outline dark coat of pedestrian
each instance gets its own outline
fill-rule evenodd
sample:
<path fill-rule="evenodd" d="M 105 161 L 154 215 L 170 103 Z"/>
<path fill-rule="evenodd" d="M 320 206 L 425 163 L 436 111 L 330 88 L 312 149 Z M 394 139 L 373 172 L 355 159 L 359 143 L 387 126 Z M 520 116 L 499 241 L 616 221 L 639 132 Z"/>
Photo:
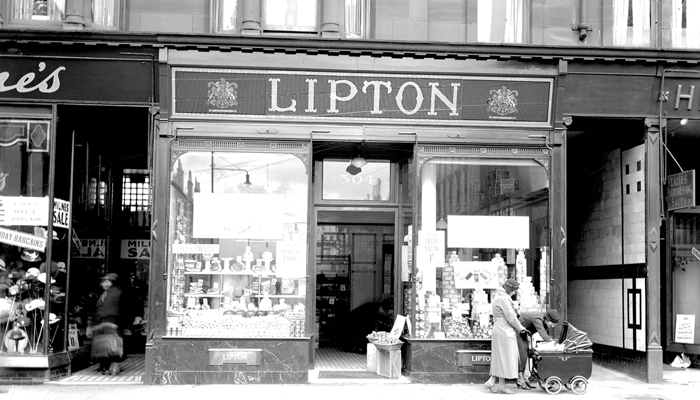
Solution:
<path fill-rule="evenodd" d="M 102 277 L 100 285 L 104 290 L 97 301 L 95 314 L 93 320 L 92 332 L 93 336 L 91 347 L 91 354 L 94 361 L 99 361 L 100 365 L 99 369 L 103 374 L 116 375 L 120 372 L 119 361 L 123 355 L 123 341 L 120 334 L 121 302 L 121 291 L 118 287 L 114 286 L 118 278 L 117 274 L 109 273 Z"/>

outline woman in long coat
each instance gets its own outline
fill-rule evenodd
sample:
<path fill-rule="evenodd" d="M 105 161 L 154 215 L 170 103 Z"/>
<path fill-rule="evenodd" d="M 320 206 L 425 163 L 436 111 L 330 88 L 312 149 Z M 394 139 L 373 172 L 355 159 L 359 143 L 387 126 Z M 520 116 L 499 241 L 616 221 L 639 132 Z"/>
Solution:
<path fill-rule="evenodd" d="M 502 288 L 498 289 L 492 302 L 492 307 L 494 324 L 493 328 L 490 373 L 490 378 L 485 384 L 486 388 L 494 393 L 514 394 L 514 392 L 505 387 L 505 379 L 518 379 L 519 356 L 517 335 L 525 329 L 518 320 L 518 316 L 511 297 L 519 287 L 518 281 L 511 278 L 506 280 Z M 498 376 L 498 385 L 495 384 Z"/>
<path fill-rule="evenodd" d="M 100 361 L 100 366 L 97 370 L 108 375 L 116 375 L 120 372 L 119 361 L 123 354 L 123 345 L 119 327 L 121 316 L 121 290 L 114 285 L 119 277 L 114 273 L 109 273 L 102 277 L 100 284 L 104 291 L 97 302 L 94 318 L 92 352 L 93 359 Z"/>

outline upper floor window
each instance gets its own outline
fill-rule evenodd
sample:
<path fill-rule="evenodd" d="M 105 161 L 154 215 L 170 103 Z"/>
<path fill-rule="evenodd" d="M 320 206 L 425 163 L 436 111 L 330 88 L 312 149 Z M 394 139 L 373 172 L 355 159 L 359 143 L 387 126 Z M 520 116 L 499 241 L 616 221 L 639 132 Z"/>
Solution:
<path fill-rule="evenodd" d="M 92 20 L 93 24 L 108 27 L 119 27 L 120 5 L 120 0 L 92 0 Z"/>
<path fill-rule="evenodd" d="M 56 21 L 63 21 L 65 14 L 65 0 L 13 0 L 13 18 L 20 20 L 33 20 Z"/>
<path fill-rule="evenodd" d="M 526 20 L 525 15 L 528 10 L 525 4 L 528 0 L 477 0 L 477 42 L 505 43 L 523 43 L 525 40 L 525 28 Z"/>
<path fill-rule="evenodd" d="M 318 5 L 316 0 L 264 0 L 263 19 L 263 31 L 316 32 L 318 29 L 317 23 L 318 19 Z"/>
<path fill-rule="evenodd" d="M 613 26 L 613 45 L 620 46 L 650 46 L 651 40 L 651 0 L 613 0 L 612 4 Z"/>
<path fill-rule="evenodd" d="M 700 0 L 671 0 L 672 4 L 671 29 L 672 47 L 679 48 L 700 48 Z"/>
<path fill-rule="evenodd" d="M 367 4 L 365 0 L 345 0 L 344 5 L 344 23 L 345 37 L 350 38 L 363 38 L 365 34 L 367 14 Z"/>
<path fill-rule="evenodd" d="M 215 9 L 216 26 L 215 31 L 220 32 L 232 32 L 237 30 L 237 24 L 239 1 L 237 0 L 220 0 L 215 3 L 216 11 Z"/>

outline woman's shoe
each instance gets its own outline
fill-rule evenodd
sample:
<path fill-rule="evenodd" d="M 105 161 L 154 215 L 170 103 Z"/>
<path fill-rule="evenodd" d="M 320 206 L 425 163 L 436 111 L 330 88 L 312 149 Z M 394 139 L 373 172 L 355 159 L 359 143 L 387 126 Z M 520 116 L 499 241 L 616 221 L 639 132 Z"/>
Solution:
<path fill-rule="evenodd" d="M 509 394 L 513 394 L 516 393 L 507 388 L 504 388 L 496 387 L 496 393 Z"/>
<path fill-rule="evenodd" d="M 531 390 L 531 388 L 526 381 L 522 382 L 523 383 L 516 381 L 516 386 L 521 389 L 524 390 Z"/>
<path fill-rule="evenodd" d="M 494 385 L 487 381 L 487 382 L 484 383 L 485 388 L 491 392 L 492 393 L 497 393 Z"/>
<path fill-rule="evenodd" d="M 525 384 L 531 389 L 534 389 L 535 387 L 535 386 L 531 384 L 529 380 L 525 380 Z"/>

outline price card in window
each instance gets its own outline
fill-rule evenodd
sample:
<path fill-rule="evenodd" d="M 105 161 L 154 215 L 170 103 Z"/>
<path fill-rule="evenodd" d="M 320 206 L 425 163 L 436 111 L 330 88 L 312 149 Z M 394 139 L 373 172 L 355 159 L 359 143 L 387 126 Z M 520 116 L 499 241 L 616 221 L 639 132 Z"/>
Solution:
<path fill-rule="evenodd" d="M 403 332 L 404 326 L 406 322 L 407 321 L 405 316 L 401 315 L 397 315 L 393 326 L 390 332 L 387 336 L 392 337 L 390 338 L 398 339 L 401 335 Z"/>

